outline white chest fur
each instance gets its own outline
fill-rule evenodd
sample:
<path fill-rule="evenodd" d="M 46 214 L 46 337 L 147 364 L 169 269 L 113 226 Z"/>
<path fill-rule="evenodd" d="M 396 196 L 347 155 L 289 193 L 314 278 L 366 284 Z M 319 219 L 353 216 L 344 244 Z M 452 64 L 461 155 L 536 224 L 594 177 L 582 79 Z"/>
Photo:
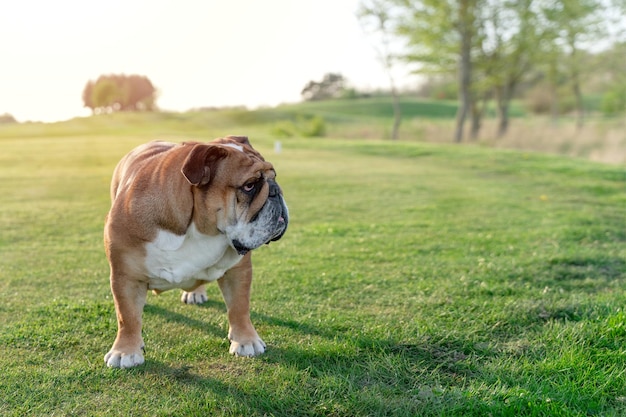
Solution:
<path fill-rule="evenodd" d="M 165 290 L 176 288 L 188 288 L 194 284 L 196 280 L 212 281 L 218 279 L 229 269 L 240 261 L 242 257 L 230 246 L 225 235 L 211 236 L 204 235 L 197 231 L 196 227 L 192 224 L 184 235 L 178 235 L 160 229 L 155 240 L 146 244 L 146 256 L 145 265 L 148 273 L 150 289 Z"/>

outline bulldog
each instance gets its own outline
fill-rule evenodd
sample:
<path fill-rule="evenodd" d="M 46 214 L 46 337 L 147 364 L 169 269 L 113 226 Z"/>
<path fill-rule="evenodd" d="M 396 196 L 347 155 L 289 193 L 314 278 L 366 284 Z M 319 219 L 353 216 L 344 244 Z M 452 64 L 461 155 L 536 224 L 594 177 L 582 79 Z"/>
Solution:
<path fill-rule="evenodd" d="M 115 305 L 118 325 L 117 336 L 110 351 L 103 358 L 109 367 L 130 368 L 144 363 L 144 343 L 142 337 L 142 314 L 148 289 L 156 293 L 175 288 L 183 289 L 181 300 L 188 304 L 198 304 L 207 301 L 205 285 L 212 281 L 217 281 L 226 305 L 229 324 L 230 353 L 239 356 L 255 356 L 263 353 L 266 346 L 251 323 L 249 309 L 252 274 L 251 251 L 264 244 L 280 239 L 286 231 L 289 219 L 288 212 L 273 166 L 260 155 L 244 136 L 228 136 L 208 143 L 188 142 L 180 144 L 156 141 L 139 146 L 124 157 L 115 168 L 110 189 L 112 205 L 105 222 L 104 235 L 105 250 L 110 266 L 110 283 Z"/>

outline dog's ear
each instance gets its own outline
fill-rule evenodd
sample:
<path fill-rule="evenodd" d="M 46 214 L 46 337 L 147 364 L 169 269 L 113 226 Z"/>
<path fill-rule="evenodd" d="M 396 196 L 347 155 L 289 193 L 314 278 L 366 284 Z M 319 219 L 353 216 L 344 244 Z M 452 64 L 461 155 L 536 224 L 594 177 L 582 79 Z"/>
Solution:
<path fill-rule="evenodd" d="M 208 184 L 211 179 L 211 170 L 215 170 L 215 164 L 229 154 L 227 150 L 219 146 L 204 144 L 195 144 L 182 166 L 181 171 L 189 183 L 196 186 L 200 186 Z"/>
<path fill-rule="evenodd" d="M 259 152 L 254 149 L 249 140 L 247 136 L 243 136 L 229 135 L 224 138 L 216 139 L 215 143 L 221 143 L 225 144 L 230 143 L 226 141 L 235 141 L 237 144 L 246 146 L 249 154 L 250 152 L 263 162 L 265 160 Z"/>
<path fill-rule="evenodd" d="M 251 148 L 253 147 L 249 141 L 247 136 L 242 136 L 230 135 L 226 137 L 226 139 L 230 139 L 235 141 L 240 144 L 249 146 Z"/>

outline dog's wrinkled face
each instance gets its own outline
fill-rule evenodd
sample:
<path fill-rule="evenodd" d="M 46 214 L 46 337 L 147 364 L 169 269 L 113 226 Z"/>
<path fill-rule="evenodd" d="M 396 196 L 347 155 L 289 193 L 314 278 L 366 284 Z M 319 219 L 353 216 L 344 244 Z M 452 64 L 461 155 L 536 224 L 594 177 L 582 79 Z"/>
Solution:
<path fill-rule="evenodd" d="M 226 235 L 233 248 L 241 255 L 266 243 L 280 239 L 286 231 L 289 219 L 288 212 L 281 190 L 276 181 L 276 173 L 271 163 L 265 161 L 259 153 L 252 148 L 246 137 L 231 136 L 216 140 L 209 144 L 188 144 L 194 147 L 183 165 L 182 173 L 194 187 L 194 210 L 193 219 L 200 231 L 208 234 L 221 233 Z M 210 230 L 213 226 L 217 230 Z"/>

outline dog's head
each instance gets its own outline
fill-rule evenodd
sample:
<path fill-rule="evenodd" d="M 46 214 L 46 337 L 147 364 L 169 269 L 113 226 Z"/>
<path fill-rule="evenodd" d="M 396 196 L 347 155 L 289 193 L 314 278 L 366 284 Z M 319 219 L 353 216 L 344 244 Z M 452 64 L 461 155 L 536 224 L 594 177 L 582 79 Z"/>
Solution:
<path fill-rule="evenodd" d="M 280 239 L 286 231 L 289 220 L 288 210 L 280 188 L 276 181 L 276 173 L 272 164 L 264 160 L 260 153 L 253 149 L 247 137 L 239 136 L 230 136 L 207 143 L 185 143 L 192 147 L 181 169 L 182 173 L 194 189 L 194 207 L 193 220 L 200 231 L 211 234 L 217 232 L 227 236 L 233 248 L 241 255 L 266 243 Z"/>

